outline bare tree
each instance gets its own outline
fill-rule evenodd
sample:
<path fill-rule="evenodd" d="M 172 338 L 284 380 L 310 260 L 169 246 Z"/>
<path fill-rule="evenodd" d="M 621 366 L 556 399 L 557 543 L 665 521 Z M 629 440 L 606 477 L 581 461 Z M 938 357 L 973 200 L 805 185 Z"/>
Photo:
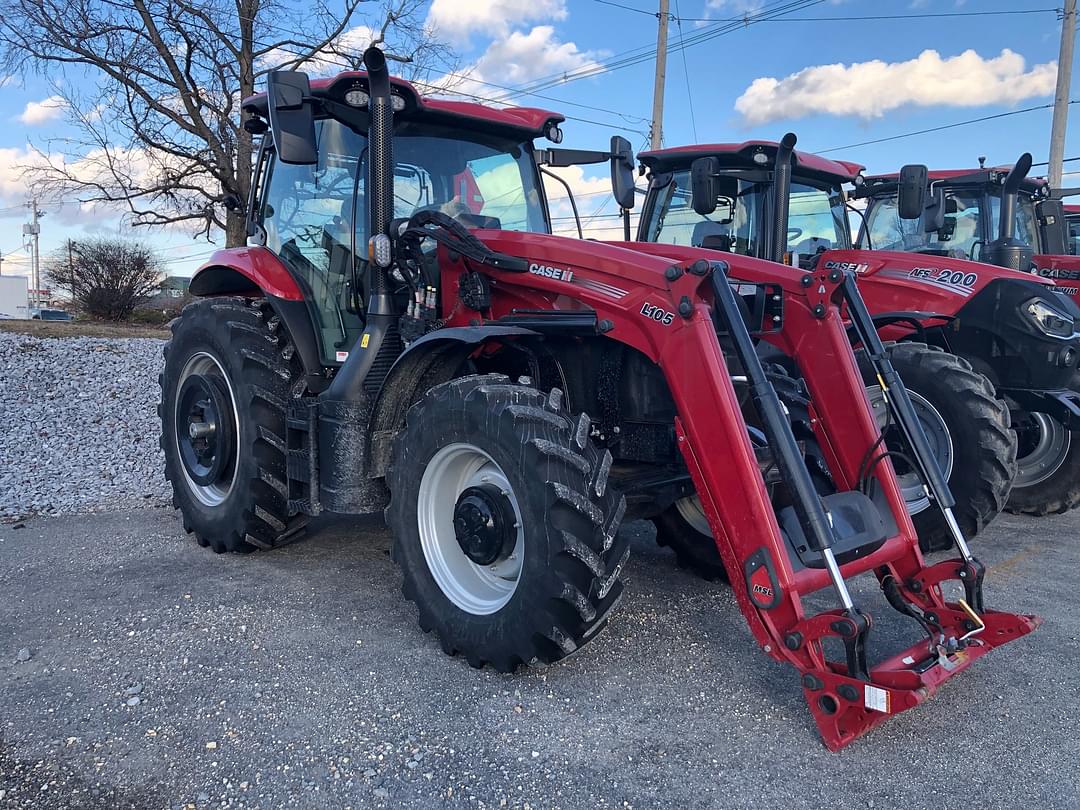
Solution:
<path fill-rule="evenodd" d="M 209 238 L 213 227 L 224 229 L 226 246 L 242 245 L 245 239 L 242 203 L 247 200 L 252 167 L 253 137 L 242 127 L 240 101 L 255 92 L 261 76 L 275 68 L 296 69 L 307 64 L 327 73 L 356 66 L 362 48 L 379 43 L 416 78 L 452 65 L 453 52 L 436 42 L 423 22 L 423 0 L 347 0 L 333 11 L 322 0 L 309 4 L 293 0 L 0 0 L 0 74 L 33 71 L 54 77 L 62 67 L 64 81 L 54 81 L 55 91 L 77 135 L 38 146 L 38 161 L 28 169 L 30 183 L 48 195 L 76 195 L 81 201 L 120 204 L 133 225 L 193 224 Z"/>
<path fill-rule="evenodd" d="M 162 277 L 160 262 L 152 250 L 142 243 L 115 239 L 95 239 L 72 242 L 48 259 L 45 269 L 46 277 L 52 286 L 68 291 L 76 305 L 84 312 L 94 317 L 114 321 L 126 320 L 138 305 L 158 291 Z"/>

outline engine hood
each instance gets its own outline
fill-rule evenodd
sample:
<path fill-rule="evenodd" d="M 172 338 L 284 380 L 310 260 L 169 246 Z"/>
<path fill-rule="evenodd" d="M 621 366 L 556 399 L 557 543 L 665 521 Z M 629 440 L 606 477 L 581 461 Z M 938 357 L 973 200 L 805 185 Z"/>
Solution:
<path fill-rule="evenodd" d="M 1033 275 L 972 261 L 900 251 L 834 250 L 820 255 L 819 264 L 827 269 L 834 267 L 855 272 L 864 295 L 872 312 L 916 311 L 932 312 L 952 316 L 974 296 L 996 280 L 1002 279 L 1031 284 L 1036 290 L 1054 286 L 1053 282 Z"/>

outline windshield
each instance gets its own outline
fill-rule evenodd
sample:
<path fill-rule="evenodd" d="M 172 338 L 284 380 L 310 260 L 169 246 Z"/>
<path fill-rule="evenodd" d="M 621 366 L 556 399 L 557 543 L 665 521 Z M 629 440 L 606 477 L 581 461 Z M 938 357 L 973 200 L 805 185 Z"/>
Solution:
<path fill-rule="evenodd" d="M 981 194 L 949 190 L 945 192 L 945 205 L 944 226 L 937 232 L 925 233 L 921 219 L 910 220 L 900 219 L 896 196 L 873 199 L 866 216 L 869 243 L 862 246 L 876 250 L 889 250 L 925 253 L 963 259 L 976 258 L 978 247 L 984 240 L 981 227 L 980 212 Z"/>
<path fill-rule="evenodd" d="M 706 216 L 698 214 L 692 208 L 689 171 L 672 173 L 670 184 L 658 190 L 649 218 L 646 234 L 647 241 L 706 248 L 761 257 L 765 248 L 767 228 L 763 215 L 772 193 L 772 183 L 753 182 L 731 175 L 721 177 L 716 211 Z M 786 250 L 804 260 L 821 251 L 850 245 L 843 198 L 838 189 L 829 189 L 799 182 L 792 182 Z"/>
<path fill-rule="evenodd" d="M 1020 195 L 1017 202 L 1016 215 L 1015 239 L 1025 244 L 1033 247 L 1037 247 L 1036 222 L 1033 198 Z M 1001 199 L 994 195 L 991 199 L 991 218 L 994 238 L 997 237 L 1000 219 Z"/>
<path fill-rule="evenodd" d="M 337 119 L 317 120 L 318 163 L 312 166 L 278 163 L 269 149 L 258 202 L 263 243 L 285 263 L 305 288 L 305 296 L 317 326 L 324 364 L 342 363 L 366 324 L 367 284 L 368 201 L 366 193 L 368 149 L 366 137 Z M 407 218 L 422 210 L 439 210 L 468 227 L 550 233 L 530 145 L 470 132 L 405 122 L 394 133 L 394 218 Z"/>

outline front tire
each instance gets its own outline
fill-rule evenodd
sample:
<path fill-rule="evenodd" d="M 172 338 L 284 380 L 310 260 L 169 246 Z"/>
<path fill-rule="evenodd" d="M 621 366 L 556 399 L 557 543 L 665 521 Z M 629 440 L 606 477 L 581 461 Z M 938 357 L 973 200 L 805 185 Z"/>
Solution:
<path fill-rule="evenodd" d="M 947 482 L 956 502 L 954 514 L 965 539 L 972 540 L 1006 505 L 1016 473 L 1016 438 L 1005 403 L 998 398 L 992 384 L 960 357 L 923 343 L 901 342 L 885 346 L 892 364 L 909 392 L 938 462 L 947 474 Z M 913 499 L 905 486 L 905 495 L 923 551 L 938 551 L 950 548 L 953 540 L 940 509 L 929 501 L 912 510 Z M 864 352 L 860 350 L 856 354 L 871 403 L 880 398 L 875 375 Z M 902 469 L 898 471 L 902 487 L 908 475 L 918 475 Z M 879 424 L 886 421 L 883 400 L 875 411 L 880 411 Z M 898 460 L 894 464 L 903 467 L 903 462 Z M 893 440 L 889 449 L 897 449 Z M 893 438 L 886 430 L 886 440 Z"/>
<path fill-rule="evenodd" d="M 284 329 L 266 302 L 235 298 L 211 298 L 194 301 L 169 325 L 173 335 L 164 348 L 165 365 L 159 380 L 162 396 L 158 411 L 162 424 L 161 446 L 165 456 L 165 475 L 173 487 L 173 506 L 181 511 L 184 529 L 194 534 L 199 544 L 220 553 L 274 548 L 299 537 L 307 516 L 289 513 L 285 439 L 287 402 L 302 371 Z"/>
<path fill-rule="evenodd" d="M 622 593 L 621 576 L 629 556 L 629 538 L 617 535 L 626 501 L 606 484 L 612 456 L 591 444 L 588 416 L 570 417 L 556 388 L 549 395 L 496 374 L 460 378 L 432 388 L 407 414 L 406 426 L 397 440 L 387 480 L 392 496 L 386 517 L 394 535 L 393 557 L 403 571 L 403 595 L 417 605 L 422 630 L 435 633 L 448 654 L 462 653 L 475 668 L 488 663 L 504 673 L 535 660 L 550 664 L 573 652 L 600 632 Z"/>

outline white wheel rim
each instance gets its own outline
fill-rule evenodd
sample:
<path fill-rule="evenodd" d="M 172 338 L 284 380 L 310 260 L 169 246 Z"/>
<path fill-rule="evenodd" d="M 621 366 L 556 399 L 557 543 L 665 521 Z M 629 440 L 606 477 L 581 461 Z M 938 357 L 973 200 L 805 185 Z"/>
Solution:
<path fill-rule="evenodd" d="M 1023 456 L 1018 456 L 1017 461 L 1018 472 L 1013 487 L 1019 489 L 1033 486 L 1046 480 L 1059 470 L 1067 457 L 1071 446 L 1071 433 L 1058 421 L 1043 413 L 1029 413 L 1030 418 L 1034 421 L 1038 436 L 1034 446 Z"/>
<path fill-rule="evenodd" d="M 234 485 L 239 459 L 239 449 L 241 426 L 237 409 L 235 394 L 230 380 L 221 363 L 212 355 L 206 352 L 197 352 L 191 356 L 185 364 L 176 383 L 176 392 L 173 405 L 173 421 L 177 419 L 177 409 L 183 384 L 190 376 L 212 374 L 221 378 L 227 387 L 235 425 L 237 446 L 236 454 L 227 482 L 217 482 L 207 485 L 200 485 L 192 479 L 182 460 L 178 461 L 186 483 L 195 498 L 206 506 L 213 507 L 220 505 L 229 495 Z M 171 431 L 178 459 L 181 453 L 175 428 Z"/>
<path fill-rule="evenodd" d="M 704 513 L 702 504 L 699 496 L 695 494 L 675 501 L 675 505 L 679 514 L 693 529 L 701 534 L 712 537 L 712 532 Z"/>
<path fill-rule="evenodd" d="M 520 507 L 510 482 L 496 462 L 483 450 L 468 443 L 455 443 L 440 449 L 428 463 L 421 478 L 417 505 L 418 527 L 422 550 L 430 573 L 446 597 L 461 610 L 474 615 L 490 615 L 504 607 L 514 595 L 520 579 L 524 557 L 524 533 Z M 483 485 L 497 486 L 513 505 L 517 531 L 514 548 L 508 558 L 489 565 L 479 565 L 467 556 L 458 542 L 454 527 L 454 512 L 460 495 L 467 489 Z"/>

